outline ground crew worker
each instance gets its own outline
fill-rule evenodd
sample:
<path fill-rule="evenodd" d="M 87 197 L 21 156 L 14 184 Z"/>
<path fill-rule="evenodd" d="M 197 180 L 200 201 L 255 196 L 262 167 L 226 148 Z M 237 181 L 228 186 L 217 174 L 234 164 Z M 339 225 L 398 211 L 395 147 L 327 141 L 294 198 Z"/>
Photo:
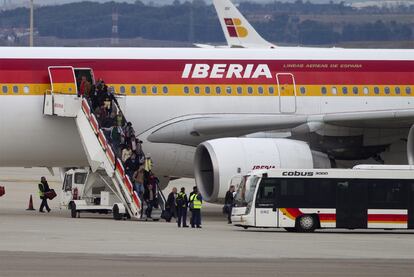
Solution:
<path fill-rule="evenodd" d="M 50 212 L 51 210 L 48 205 L 47 200 L 45 193 L 50 191 L 50 190 L 49 186 L 45 177 L 41 177 L 41 181 L 38 186 L 39 190 L 39 195 L 41 200 L 42 200 L 39 210 L 39 212 L 44 213 L 43 209 L 46 208 L 47 212 Z"/>
<path fill-rule="evenodd" d="M 198 227 L 196 228 L 201 228 L 201 214 L 202 200 L 202 196 L 201 196 L 196 187 L 195 191 L 196 190 L 190 197 L 189 202 L 190 200 L 190 207 L 192 207 L 192 218 L 191 227 L 193 228 Z"/>
<path fill-rule="evenodd" d="M 185 188 L 183 186 L 180 190 L 180 192 L 178 193 L 176 201 L 177 205 L 177 221 L 178 227 L 181 227 L 181 223 L 182 223 L 182 227 L 185 228 L 189 227 L 186 222 L 187 217 L 187 213 L 188 201 L 187 196 L 185 192 Z"/>
<path fill-rule="evenodd" d="M 193 213 L 192 204 L 188 203 L 191 205 L 189 205 L 189 209 L 191 213 L 190 220 L 190 225 L 193 225 Z M 194 185 L 193 190 L 194 191 L 190 192 L 188 199 L 190 199 L 193 194 L 197 194 L 197 186 L 195 186 Z"/>

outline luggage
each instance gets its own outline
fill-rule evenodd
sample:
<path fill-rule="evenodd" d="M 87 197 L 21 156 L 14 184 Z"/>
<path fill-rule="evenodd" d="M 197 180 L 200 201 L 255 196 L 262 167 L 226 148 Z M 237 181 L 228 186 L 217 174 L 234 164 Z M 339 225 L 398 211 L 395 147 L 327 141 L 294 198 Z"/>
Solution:
<path fill-rule="evenodd" d="M 4 195 L 5 193 L 5 187 L 1 186 L 0 187 L 0 197 Z"/>
<path fill-rule="evenodd" d="M 163 210 L 161 214 L 161 218 L 164 219 L 169 222 L 171 220 L 172 216 L 171 212 L 168 210 Z"/>
<path fill-rule="evenodd" d="M 52 189 L 50 191 L 46 192 L 45 193 L 46 198 L 50 200 L 54 199 L 57 195 L 55 191 Z"/>

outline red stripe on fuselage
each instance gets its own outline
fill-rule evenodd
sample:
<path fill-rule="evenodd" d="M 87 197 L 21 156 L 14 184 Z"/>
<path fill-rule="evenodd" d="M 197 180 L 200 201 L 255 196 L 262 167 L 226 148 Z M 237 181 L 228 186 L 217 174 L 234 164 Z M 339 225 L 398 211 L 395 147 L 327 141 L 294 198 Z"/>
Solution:
<path fill-rule="evenodd" d="M 96 78 L 104 78 L 107 83 L 118 84 L 275 84 L 276 73 L 288 72 L 294 74 L 296 83 L 306 85 L 338 84 L 345 85 L 349 84 L 372 85 L 409 85 L 414 84 L 414 61 L 323 61 L 283 60 L 245 60 L 241 61 L 235 60 L 119 60 L 107 59 L 103 60 L 71 59 L 0 59 L 0 83 L 19 83 L 23 84 L 40 83 L 49 83 L 48 66 L 58 66 L 89 67 L 93 69 Z M 267 64 L 274 78 L 269 79 L 264 77 L 255 79 L 249 78 L 219 78 L 215 79 L 205 78 L 181 78 L 185 64 L 207 64 L 211 67 L 215 64 L 240 64 L 244 66 L 248 64 Z M 351 65 L 361 65 L 356 67 L 341 68 L 341 66 L 349 66 Z M 324 64 L 328 67 L 319 67 Z"/>

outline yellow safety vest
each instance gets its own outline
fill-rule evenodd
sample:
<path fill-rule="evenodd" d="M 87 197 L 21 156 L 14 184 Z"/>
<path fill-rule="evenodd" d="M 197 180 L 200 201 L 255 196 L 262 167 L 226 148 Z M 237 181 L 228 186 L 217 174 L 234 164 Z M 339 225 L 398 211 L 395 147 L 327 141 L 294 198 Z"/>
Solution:
<path fill-rule="evenodd" d="M 197 194 L 193 194 L 192 196 L 191 194 L 190 201 L 191 202 L 193 203 L 193 209 L 201 209 L 202 205 L 202 201 L 197 198 L 198 195 Z"/>
<path fill-rule="evenodd" d="M 41 185 L 44 191 L 44 185 L 41 183 L 39 183 L 39 189 L 38 194 L 39 192 L 39 197 L 44 197 L 44 192 L 40 190 L 40 187 Z"/>
<path fill-rule="evenodd" d="M 144 164 L 144 170 L 148 172 L 152 170 L 152 160 L 150 158 L 146 158 Z"/>

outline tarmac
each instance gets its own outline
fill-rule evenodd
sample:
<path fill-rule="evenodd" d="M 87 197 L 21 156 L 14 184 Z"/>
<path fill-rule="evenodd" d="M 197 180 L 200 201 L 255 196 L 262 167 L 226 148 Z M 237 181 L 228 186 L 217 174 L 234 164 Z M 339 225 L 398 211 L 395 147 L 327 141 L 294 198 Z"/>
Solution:
<path fill-rule="evenodd" d="M 288 233 L 281 229 L 253 229 L 245 230 L 227 224 L 221 212 L 221 206 L 209 204 L 203 210 L 203 229 L 177 228 L 176 223 L 157 222 L 115 221 L 109 216 L 102 216 L 91 214 L 82 214 L 80 218 L 71 219 L 69 211 L 59 209 L 58 198 L 51 202 L 52 213 L 41 214 L 36 211 L 26 211 L 30 194 L 34 196 L 34 204 L 37 209 L 40 203 L 37 194 L 37 184 L 40 176 L 46 176 L 51 186 L 58 192 L 61 186 L 59 176 L 52 177 L 46 169 L 22 169 L 9 168 L 0 170 L 0 184 L 6 186 L 6 195 L 0 198 L 0 276 L 90 276 L 95 273 L 101 276 L 215 276 L 348 276 L 414 276 L 414 232 L 405 230 L 325 230 L 307 234 L 303 233 Z M 194 184 L 192 180 L 177 180 L 173 185 L 190 187 Z"/>

